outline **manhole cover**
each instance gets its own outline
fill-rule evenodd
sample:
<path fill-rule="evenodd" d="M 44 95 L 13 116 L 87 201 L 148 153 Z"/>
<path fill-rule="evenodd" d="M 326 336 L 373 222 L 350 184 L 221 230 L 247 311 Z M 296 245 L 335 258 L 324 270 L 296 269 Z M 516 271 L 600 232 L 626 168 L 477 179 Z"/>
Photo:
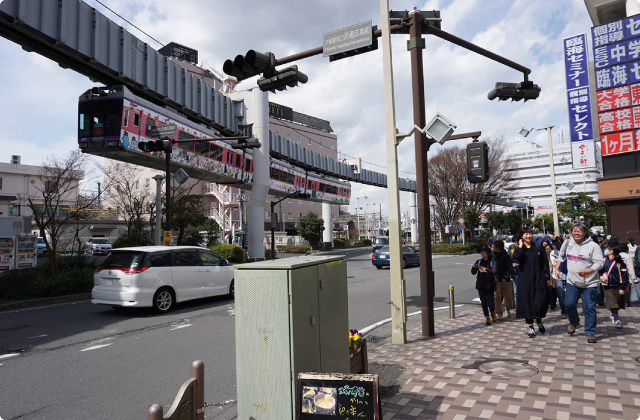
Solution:
<path fill-rule="evenodd" d="M 489 361 L 479 364 L 478 370 L 494 376 L 507 377 L 530 377 L 539 373 L 539 370 L 534 366 L 528 364 L 528 363 L 520 361 L 507 361 L 500 360 L 496 361 Z"/>
<path fill-rule="evenodd" d="M 386 337 L 371 335 L 373 336 L 366 336 L 366 338 L 367 342 L 374 343 L 378 343 L 384 340 L 385 340 Z"/>

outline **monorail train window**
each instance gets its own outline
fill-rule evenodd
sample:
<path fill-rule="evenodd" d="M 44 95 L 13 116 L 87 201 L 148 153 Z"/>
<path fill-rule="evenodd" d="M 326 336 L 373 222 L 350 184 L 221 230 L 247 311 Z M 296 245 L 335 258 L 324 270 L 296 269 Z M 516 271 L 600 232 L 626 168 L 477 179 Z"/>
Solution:
<path fill-rule="evenodd" d="M 246 172 L 250 172 L 251 160 L 252 159 L 246 158 L 245 160 L 245 164 L 244 171 Z"/>
<path fill-rule="evenodd" d="M 210 150 L 211 148 L 211 158 L 218 161 L 222 161 L 223 153 L 223 148 L 215 144 L 211 143 Z"/>
<path fill-rule="evenodd" d="M 88 101 L 79 104 L 79 137 L 85 137 L 94 136 L 98 137 L 105 136 L 119 136 L 120 132 L 123 108 L 122 107 L 122 100 L 112 99 L 113 100 L 93 101 Z"/>
<path fill-rule="evenodd" d="M 279 177 L 280 181 L 285 182 L 287 182 L 287 173 L 283 171 L 280 171 Z"/>
<path fill-rule="evenodd" d="M 271 175 L 271 179 L 279 180 L 279 170 L 273 167 L 271 167 L 270 170 Z"/>
<path fill-rule="evenodd" d="M 322 192 L 326 192 L 326 185 L 324 183 L 320 183 L 319 186 L 319 191 Z"/>
<path fill-rule="evenodd" d="M 308 180 L 308 184 L 307 189 L 312 190 L 313 190 L 313 182 L 312 180 Z"/>
<path fill-rule="evenodd" d="M 125 109 L 124 114 L 124 119 L 123 123 L 124 127 L 128 127 L 129 113 L 129 109 Z"/>
<path fill-rule="evenodd" d="M 294 180 L 295 180 L 294 174 L 289 173 L 288 175 L 287 173 L 287 183 L 292 184 L 294 184 Z"/>
<path fill-rule="evenodd" d="M 146 118 L 145 131 L 145 135 L 150 138 L 154 136 L 151 135 L 151 131 L 156 125 L 156 121 L 152 118 Z"/>
<path fill-rule="evenodd" d="M 134 121 L 133 123 L 134 127 L 139 127 L 140 125 L 140 115 L 138 113 L 134 113 Z"/>
<path fill-rule="evenodd" d="M 239 153 L 237 154 L 236 155 L 236 161 L 235 166 L 239 168 L 243 167 L 242 166 L 242 157 Z"/>
<path fill-rule="evenodd" d="M 196 142 L 195 145 L 195 149 L 197 154 L 204 156 L 208 156 L 209 154 L 209 143 L 207 142 Z"/>
<path fill-rule="evenodd" d="M 189 134 L 182 131 L 179 131 L 178 134 L 178 139 L 180 140 L 195 139 L 195 136 Z"/>
<path fill-rule="evenodd" d="M 179 143 L 177 144 L 180 149 L 191 152 L 194 152 L 195 142 L 187 142 L 185 143 Z"/>
<path fill-rule="evenodd" d="M 78 137 L 91 137 L 91 102 L 81 102 L 78 106 Z"/>

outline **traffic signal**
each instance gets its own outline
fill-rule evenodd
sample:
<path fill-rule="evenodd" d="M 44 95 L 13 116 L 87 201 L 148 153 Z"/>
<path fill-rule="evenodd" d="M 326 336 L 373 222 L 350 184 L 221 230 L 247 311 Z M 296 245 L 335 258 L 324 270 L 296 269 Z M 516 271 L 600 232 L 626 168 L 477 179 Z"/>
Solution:
<path fill-rule="evenodd" d="M 145 152 L 151 152 L 158 151 L 171 152 L 173 144 L 173 140 L 151 140 L 153 141 L 139 142 L 138 145 L 139 149 Z"/>
<path fill-rule="evenodd" d="M 533 218 L 534 216 L 534 208 L 532 206 L 528 206 L 527 209 L 527 214 L 528 218 Z"/>
<path fill-rule="evenodd" d="M 311 196 L 311 194 L 307 193 L 298 192 L 297 194 L 297 198 L 300 199 L 309 199 Z"/>
<path fill-rule="evenodd" d="M 572 198 L 571 200 L 572 210 L 574 211 L 578 211 L 580 207 L 580 203 L 578 199 L 576 198 Z"/>
<path fill-rule="evenodd" d="M 488 100 L 493 100 L 497 98 L 501 101 L 509 99 L 513 101 L 519 101 L 524 99 L 524 101 L 537 99 L 541 91 L 540 87 L 531 81 L 526 81 L 519 83 L 497 82 L 494 89 L 487 94 Z"/>
<path fill-rule="evenodd" d="M 481 183 L 486 182 L 489 178 L 488 150 L 488 146 L 486 142 L 474 142 L 467 144 L 467 161 L 468 181 L 471 183 Z"/>
<path fill-rule="evenodd" d="M 249 50 L 244 56 L 238 54 L 233 61 L 229 59 L 224 62 L 223 67 L 224 73 L 234 77 L 239 81 L 241 81 L 259 74 L 263 73 L 267 76 L 274 72 L 277 61 L 274 54 L 270 52 L 262 53 L 253 50 Z"/>
<path fill-rule="evenodd" d="M 270 75 L 265 74 L 265 76 L 257 81 L 258 85 L 261 91 L 269 91 L 276 94 L 276 90 L 281 91 L 286 90 L 286 87 L 294 87 L 298 85 L 298 83 L 306 83 L 308 80 L 308 76 L 297 69 L 299 68 L 296 65 L 280 70 Z"/>

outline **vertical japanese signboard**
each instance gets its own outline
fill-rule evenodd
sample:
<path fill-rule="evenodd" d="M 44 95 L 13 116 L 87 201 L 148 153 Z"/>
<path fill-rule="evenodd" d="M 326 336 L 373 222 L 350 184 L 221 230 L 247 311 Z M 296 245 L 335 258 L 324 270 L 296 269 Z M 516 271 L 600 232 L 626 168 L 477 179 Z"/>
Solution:
<path fill-rule="evenodd" d="M 603 156 L 636 151 L 640 137 L 640 14 L 592 28 L 597 104 L 599 128 Z"/>
<path fill-rule="evenodd" d="M 572 149 L 572 160 L 574 169 L 580 168 L 585 169 L 592 166 L 588 166 L 588 160 L 584 158 L 584 154 L 575 153 L 585 149 L 594 150 L 594 131 L 591 110 L 591 101 L 589 89 L 589 77 L 586 34 L 580 34 L 563 39 L 566 76 L 567 96 L 569 108 L 570 130 Z"/>

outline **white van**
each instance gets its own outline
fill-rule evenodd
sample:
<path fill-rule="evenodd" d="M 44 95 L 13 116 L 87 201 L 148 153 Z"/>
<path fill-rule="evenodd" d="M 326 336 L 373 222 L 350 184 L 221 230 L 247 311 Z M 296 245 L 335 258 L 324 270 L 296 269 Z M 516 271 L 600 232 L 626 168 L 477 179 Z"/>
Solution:
<path fill-rule="evenodd" d="M 92 290 L 92 303 L 111 306 L 115 308 L 124 307 L 152 307 L 156 311 L 161 313 L 168 312 L 178 302 L 219 295 L 234 295 L 234 266 L 219 255 L 205 248 L 190 246 L 167 247 L 163 246 L 121 248 L 111 251 L 94 274 L 94 286 Z"/>

